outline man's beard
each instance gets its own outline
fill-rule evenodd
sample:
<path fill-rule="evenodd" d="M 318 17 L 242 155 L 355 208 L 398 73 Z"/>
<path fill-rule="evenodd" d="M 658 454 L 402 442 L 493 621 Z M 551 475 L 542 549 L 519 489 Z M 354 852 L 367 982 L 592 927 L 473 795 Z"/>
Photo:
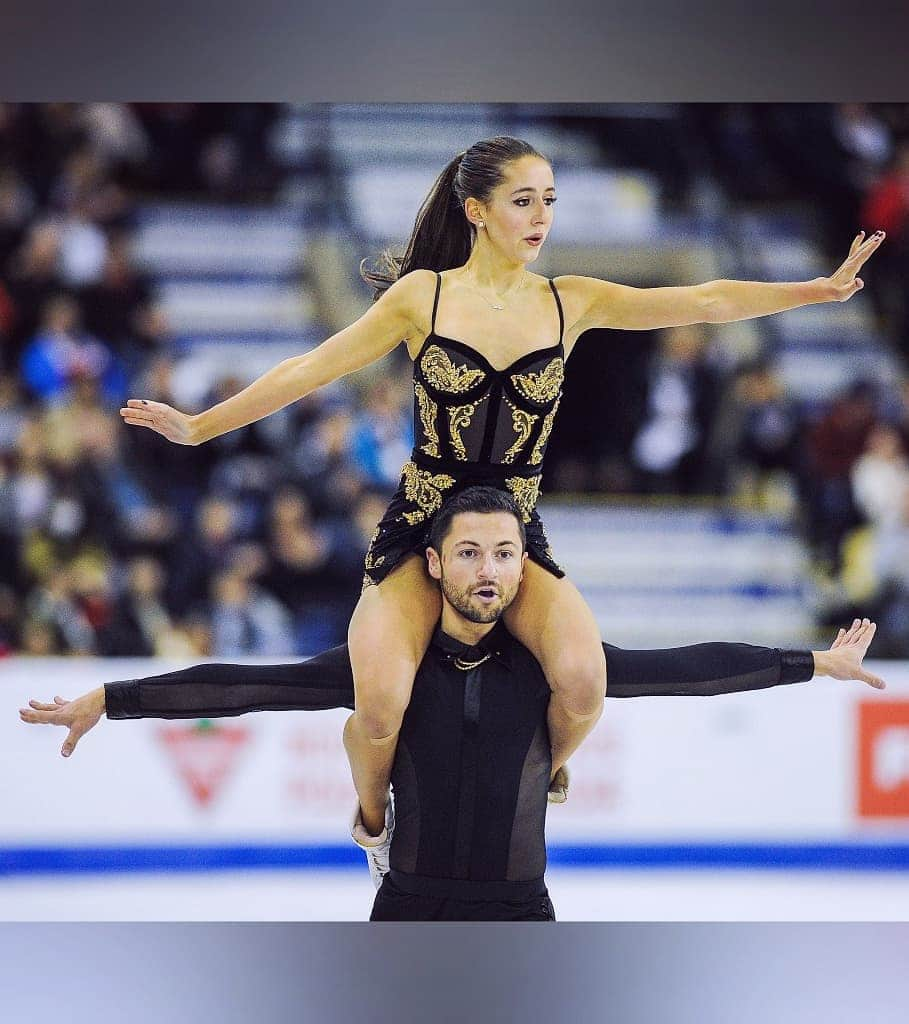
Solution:
<path fill-rule="evenodd" d="M 443 574 L 440 581 L 440 586 L 445 597 L 452 606 L 466 619 L 474 623 L 485 624 L 493 622 L 499 619 L 515 595 L 506 591 L 499 585 L 492 587 L 497 593 L 498 600 L 491 604 L 485 604 L 478 601 L 474 596 L 474 590 L 485 588 L 457 589 Z"/>

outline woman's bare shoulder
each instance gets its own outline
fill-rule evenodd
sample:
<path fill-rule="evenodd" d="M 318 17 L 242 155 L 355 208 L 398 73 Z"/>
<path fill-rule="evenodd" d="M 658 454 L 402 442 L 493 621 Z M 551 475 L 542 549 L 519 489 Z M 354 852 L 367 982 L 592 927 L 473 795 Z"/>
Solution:
<path fill-rule="evenodd" d="M 610 288 L 609 283 L 597 278 L 578 275 L 563 275 L 553 279 L 553 283 L 558 291 L 564 311 L 567 333 L 580 326 L 592 307 L 604 290 Z"/>
<path fill-rule="evenodd" d="M 434 293 L 438 276 L 435 272 L 427 269 L 415 269 L 401 276 L 391 287 L 400 291 L 405 291 L 409 294 Z"/>
<path fill-rule="evenodd" d="M 588 298 L 604 287 L 608 287 L 609 283 L 602 279 L 589 276 L 577 275 L 563 275 L 552 279 L 560 294 L 570 299 L 575 298 L 583 299 Z"/>
<path fill-rule="evenodd" d="M 390 288 L 382 300 L 389 300 L 397 304 L 412 326 L 405 340 L 412 359 L 431 329 L 432 310 L 438 278 L 435 272 L 424 269 L 416 269 L 402 276 Z"/>

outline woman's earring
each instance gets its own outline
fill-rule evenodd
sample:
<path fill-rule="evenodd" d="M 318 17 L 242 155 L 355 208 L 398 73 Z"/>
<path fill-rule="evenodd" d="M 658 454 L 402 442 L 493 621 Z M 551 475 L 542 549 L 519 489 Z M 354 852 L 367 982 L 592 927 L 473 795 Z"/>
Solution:
<path fill-rule="evenodd" d="M 485 226 L 485 222 L 483 221 L 478 221 L 477 224 L 478 228 L 484 228 Z"/>

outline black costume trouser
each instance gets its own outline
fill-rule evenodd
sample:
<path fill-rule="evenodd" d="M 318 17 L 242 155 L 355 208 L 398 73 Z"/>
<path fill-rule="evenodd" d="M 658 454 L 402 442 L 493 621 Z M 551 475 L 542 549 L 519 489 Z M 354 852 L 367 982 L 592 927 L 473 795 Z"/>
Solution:
<path fill-rule="evenodd" d="M 375 921 L 555 921 L 555 910 L 544 886 L 539 894 L 519 899 L 464 899 L 407 892 L 394 883 L 390 876 L 386 875 L 376 896 L 370 920 Z"/>

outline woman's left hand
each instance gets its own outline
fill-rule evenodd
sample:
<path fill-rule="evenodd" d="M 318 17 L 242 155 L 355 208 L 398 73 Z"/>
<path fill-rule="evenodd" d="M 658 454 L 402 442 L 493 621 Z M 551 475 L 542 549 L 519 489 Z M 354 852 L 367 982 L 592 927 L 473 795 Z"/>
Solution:
<path fill-rule="evenodd" d="M 830 297 L 832 301 L 846 301 L 862 288 L 864 283 L 857 275 L 862 266 L 881 244 L 885 237 L 884 231 L 877 231 L 866 240 L 863 232 L 859 232 L 852 244 L 847 258 L 835 272 L 827 279 L 831 287 L 832 293 Z"/>

